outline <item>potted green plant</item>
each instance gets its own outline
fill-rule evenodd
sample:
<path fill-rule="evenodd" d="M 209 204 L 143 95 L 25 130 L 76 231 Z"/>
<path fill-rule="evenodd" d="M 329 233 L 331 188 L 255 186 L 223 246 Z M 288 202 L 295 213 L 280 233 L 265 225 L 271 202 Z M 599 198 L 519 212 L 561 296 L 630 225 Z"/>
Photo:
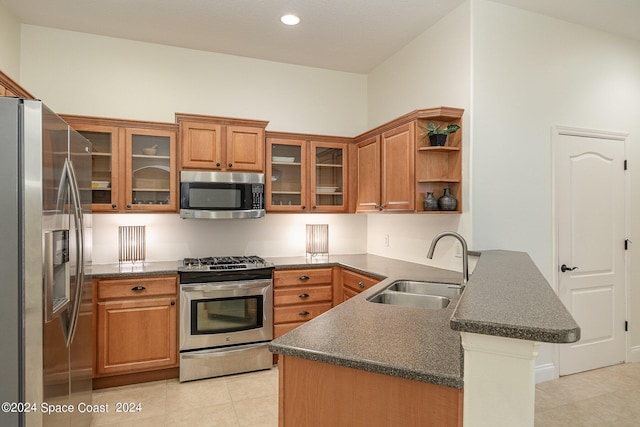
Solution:
<path fill-rule="evenodd" d="M 436 125 L 430 121 L 427 128 L 422 127 L 424 131 L 423 133 L 423 137 L 429 137 L 430 145 L 435 146 L 444 146 L 446 142 L 447 135 L 454 133 L 460 129 L 460 126 L 456 124 L 451 124 L 447 126 L 443 129 L 441 125 Z"/>

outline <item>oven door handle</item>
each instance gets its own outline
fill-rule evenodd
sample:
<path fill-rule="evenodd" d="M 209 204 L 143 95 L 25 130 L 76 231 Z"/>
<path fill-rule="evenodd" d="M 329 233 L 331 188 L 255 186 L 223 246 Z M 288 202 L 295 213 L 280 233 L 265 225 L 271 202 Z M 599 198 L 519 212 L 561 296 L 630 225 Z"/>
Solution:
<path fill-rule="evenodd" d="M 185 292 L 212 291 L 227 290 L 240 289 L 263 288 L 269 287 L 272 284 L 270 280 L 261 280 L 259 281 L 233 282 L 216 282 L 208 283 L 186 284 L 181 284 L 181 289 Z"/>
<path fill-rule="evenodd" d="M 269 343 L 262 343 L 260 344 L 254 344 L 240 345 L 236 347 L 231 348 L 227 347 L 216 349 L 206 349 L 208 350 L 193 352 L 195 351 L 185 352 L 181 353 L 181 357 L 185 359 L 198 359 L 205 358 L 214 357 L 218 355 L 227 355 L 230 353 L 241 352 L 248 349 L 266 347 Z"/>

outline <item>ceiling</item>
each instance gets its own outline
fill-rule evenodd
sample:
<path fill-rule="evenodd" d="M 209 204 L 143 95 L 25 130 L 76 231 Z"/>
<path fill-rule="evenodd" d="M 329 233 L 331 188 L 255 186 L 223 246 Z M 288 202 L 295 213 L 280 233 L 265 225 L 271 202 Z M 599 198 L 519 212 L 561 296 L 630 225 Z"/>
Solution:
<path fill-rule="evenodd" d="M 0 5 L 15 15 L 22 23 L 147 42 L 349 72 L 367 73 L 463 2 L 464 0 L 159 0 L 0 0 Z M 640 40 L 640 0 L 494 0 L 500 3 L 522 8 Z M 285 12 L 300 15 L 301 23 L 293 28 L 284 25 L 278 20 Z"/>

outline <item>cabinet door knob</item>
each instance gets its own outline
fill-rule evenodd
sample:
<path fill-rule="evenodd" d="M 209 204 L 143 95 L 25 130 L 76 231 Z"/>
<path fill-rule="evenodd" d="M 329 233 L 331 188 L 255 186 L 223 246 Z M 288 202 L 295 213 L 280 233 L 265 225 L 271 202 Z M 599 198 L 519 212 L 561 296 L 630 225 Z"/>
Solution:
<path fill-rule="evenodd" d="M 299 298 L 304 299 L 304 298 L 308 298 L 309 296 L 309 294 L 305 293 L 303 293 L 299 295 Z"/>
<path fill-rule="evenodd" d="M 144 286 L 138 285 L 134 287 L 130 290 L 135 291 L 142 291 L 147 289 Z"/>
<path fill-rule="evenodd" d="M 306 209 L 306 206 L 302 205 L 304 206 L 301 206 L 301 209 L 304 210 Z"/>
<path fill-rule="evenodd" d="M 386 206 L 384 204 L 380 206 L 381 211 L 382 210 L 385 209 Z"/>
<path fill-rule="evenodd" d="M 170 304 L 171 306 L 175 306 L 176 302 L 175 301 L 171 301 Z"/>
<path fill-rule="evenodd" d="M 234 165 L 232 163 L 228 163 L 228 167 L 232 167 Z"/>
<path fill-rule="evenodd" d="M 312 208 L 313 210 L 317 209 L 317 206 L 312 206 Z"/>
<path fill-rule="evenodd" d="M 309 280 L 309 277 L 305 275 L 303 275 L 299 277 L 299 281 L 300 280 L 304 281 Z"/>
<path fill-rule="evenodd" d="M 308 311 L 304 310 L 300 312 L 299 311 L 299 315 L 304 316 L 311 314 Z"/>
<path fill-rule="evenodd" d="M 359 282 L 358 283 L 358 284 L 360 288 L 364 288 L 365 286 L 365 284 L 361 281 Z"/>
<path fill-rule="evenodd" d="M 112 209 L 117 209 L 117 205 L 115 204 L 113 204 L 111 205 Z"/>
<path fill-rule="evenodd" d="M 379 205 L 375 204 L 374 207 L 374 209 L 379 209 L 380 208 Z"/>
<path fill-rule="evenodd" d="M 220 167 L 221 165 L 218 161 L 216 164 L 217 167 Z"/>
<path fill-rule="evenodd" d="M 132 206 L 129 204 L 126 205 L 127 209 L 131 209 Z"/>

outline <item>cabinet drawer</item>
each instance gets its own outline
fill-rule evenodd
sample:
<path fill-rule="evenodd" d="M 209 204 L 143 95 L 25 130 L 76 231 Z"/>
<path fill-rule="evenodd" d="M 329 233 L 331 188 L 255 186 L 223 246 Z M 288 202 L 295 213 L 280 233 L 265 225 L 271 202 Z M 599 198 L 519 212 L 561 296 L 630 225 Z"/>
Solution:
<path fill-rule="evenodd" d="M 279 337 L 305 323 L 306 322 L 296 322 L 294 323 L 275 324 L 274 326 L 274 339 Z"/>
<path fill-rule="evenodd" d="M 177 281 L 176 277 L 168 277 L 147 277 L 119 279 L 98 280 L 97 289 L 98 299 L 102 300 L 106 299 L 140 297 L 166 295 L 176 295 L 177 289 Z"/>
<path fill-rule="evenodd" d="M 274 302 L 275 306 L 306 303 L 325 302 L 332 302 L 332 285 L 316 285 L 297 288 L 292 288 L 278 289 L 274 290 Z"/>
<path fill-rule="evenodd" d="M 298 322 L 310 320 L 327 311 L 332 308 L 332 302 L 326 303 L 308 304 L 293 306 L 274 307 L 274 323 L 279 324 L 279 323 Z"/>
<path fill-rule="evenodd" d="M 345 301 L 357 295 L 358 295 L 359 292 L 347 287 L 344 287 L 343 290 L 343 301 Z"/>
<path fill-rule="evenodd" d="M 375 278 L 368 276 L 355 272 L 348 270 L 343 270 L 342 278 L 344 287 L 347 287 L 358 292 L 361 292 L 380 282 L 380 279 Z"/>
<path fill-rule="evenodd" d="M 276 288 L 286 286 L 300 286 L 314 284 L 330 284 L 332 281 L 332 268 L 313 268 L 311 269 L 279 270 L 274 271 L 274 287 Z"/>

